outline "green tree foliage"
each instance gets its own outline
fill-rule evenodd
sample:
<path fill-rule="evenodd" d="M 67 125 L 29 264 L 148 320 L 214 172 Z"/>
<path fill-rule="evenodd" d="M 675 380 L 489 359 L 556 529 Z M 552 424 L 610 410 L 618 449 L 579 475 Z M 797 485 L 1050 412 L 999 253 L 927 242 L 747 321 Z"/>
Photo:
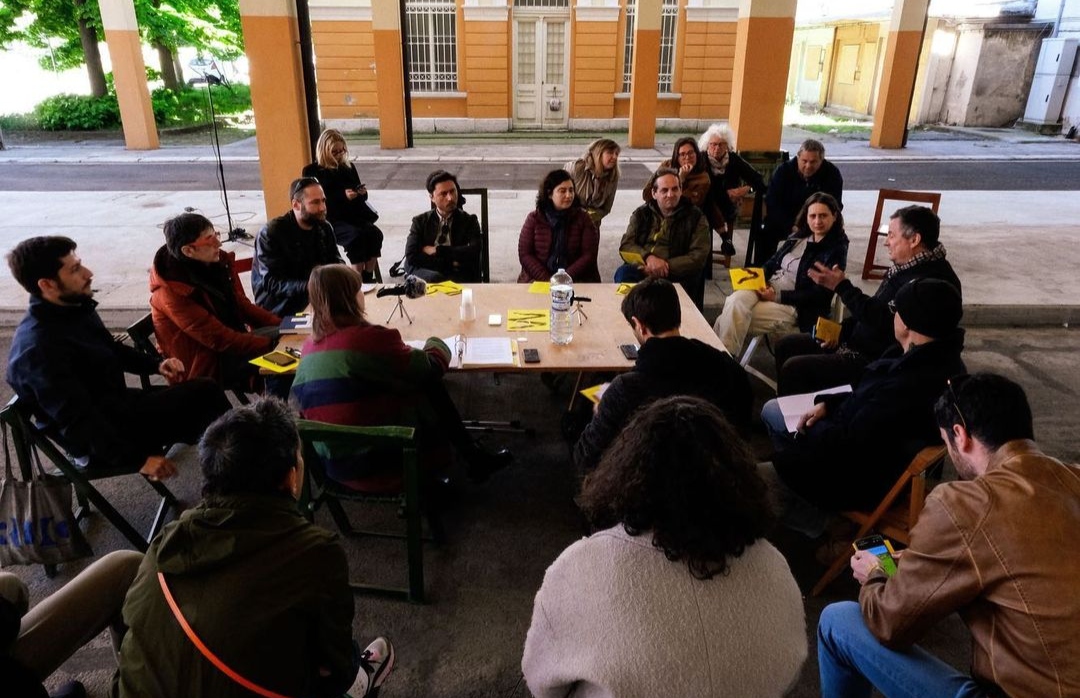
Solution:
<path fill-rule="evenodd" d="M 85 54 L 85 41 L 80 39 L 80 22 L 93 31 L 99 41 L 104 39 L 97 0 L 0 0 L 0 49 L 15 41 L 21 41 L 44 51 L 40 61 L 44 69 L 61 71 L 85 64 L 90 66 L 92 83 L 94 79 L 94 59 Z M 161 53 L 161 48 L 167 49 L 169 61 L 179 47 L 189 46 L 221 60 L 230 60 L 239 56 L 243 49 L 238 0 L 133 0 L 143 41 L 159 49 L 163 62 L 167 57 Z"/>

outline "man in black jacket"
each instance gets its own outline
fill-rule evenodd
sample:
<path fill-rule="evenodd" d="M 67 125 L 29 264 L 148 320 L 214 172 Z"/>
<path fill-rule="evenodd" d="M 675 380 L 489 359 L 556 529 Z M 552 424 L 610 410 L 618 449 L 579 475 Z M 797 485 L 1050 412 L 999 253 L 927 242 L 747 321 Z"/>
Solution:
<path fill-rule="evenodd" d="M 325 193 L 316 178 L 303 177 L 293 181 L 290 187 L 291 210 L 269 222 L 259 233 L 256 239 L 252 275 L 252 287 L 257 305 L 281 317 L 301 312 L 308 306 L 307 284 L 311 271 L 318 265 L 344 263 L 339 254 L 333 229 L 326 221 L 327 210 Z"/>
<path fill-rule="evenodd" d="M 818 192 L 830 193 L 842 207 L 843 179 L 839 169 L 825 158 L 825 149 L 822 143 L 813 139 L 807 139 L 801 145 L 796 157 L 776 168 L 768 186 L 765 200 L 767 215 L 761 234 L 756 236 L 754 248 L 754 266 L 761 266 L 771 257 L 780 242 L 790 236 L 798 213 L 809 196 Z"/>
<path fill-rule="evenodd" d="M 405 249 L 405 271 L 433 283 L 449 280 L 457 282 L 479 282 L 483 280 L 481 271 L 482 235 L 477 217 L 460 209 L 465 202 L 460 196 L 457 178 L 449 172 L 438 170 L 427 176 L 426 187 L 434 208 L 413 218 Z"/>
<path fill-rule="evenodd" d="M 945 281 L 961 292 L 961 282 L 946 258 L 946 250 L 939 241 L 940 219 L 931 209 L 921 206 L 908 206 L 897 210 L 891 217 L 885 245 L 893 265 L 872 297 L 856 287 L 837 266 L 829 268 L 819 264 L 807 272 L 813 281 L 839 295 L 850 315 L 844 320 L 839 345 L 823 345 L 807 334 L 788 335 L 778 341 L 775 350 L 779 395 L 799 394 L 856 381 L 866 366 L 896 344 L 893 331 L 893 315 L 888 305 L 900 288 L 914 279 L 933 278 Z"/>
<path fill-rule="evenodd" d="M 897 292 L 893 304 L 894 333 L 898 344 L 866 368 L 852 393 L 817 395 L 814 408 L 801 417 L 797 434 L 788 431 L 777 400 L 768 401 L 762 411 L 762 419 L 777 450 L 772 463 L 784 486 L 777 488 L 777 499 L 786 524 L 813 537 L 823 532 L 825 521 L 819 510 L 864 509 L 877 504 L 918 451 L 941 440 L 932 409 L 950 377 L 966 372 L 961 356 L 964 331 L 957 326 L 963 313 L 960 292 L 948 282 L 930 278 L 913 280 Z M 805 509 L 806 501 L 814 508 Z"/>
<path fill-rule="evenodd" d="M 746 373 L 731 356 L 700 341 L 680 336 L 681 310 L 675 287 L 667 279 L 649 278 L 634 286 L 623 301 L 621 309 L 640 344 L 638 358 L 632 370 L 615 378 L 606 389 L 592 419 L 580 437 L 574 449 L 574 461 L 581 470 L 591 470 L 636 410 L 655 400 L 676 395 L 689 395 L 703 398 L 717 405 L 734 426 L 741 429 L 749 424 L 752 393 Z"/>
<path fill-rule="evenodd" d="M 52 428 L 64 448 L 77 459 L 86 459 L 90 468 L 100 463 L 137 470 L 152 479 L 163 479 L 175 473 L 174 465 L 161 455 L 162 447 L 178 442 L 195 443 L 210 422 L 230 408 L 222 389 L 210 378 L 197 378 L 149 392 L 126 387 L 124 372 L 143 375 L 161 374 L 171 382 L 183 381 L 185 365 L 174 357 L 160 361 L 114 340 L 97 313 L 92 288 L 92 273 L 75 253 L 76 243 L 69 238 L 48 236 L 28 239 L 18 244 L 7 257 L 13 276 L 31 294 L 30 307 L 13 336 L 6 378 L 21 400 L 26 400 L 46 426 Z"/>

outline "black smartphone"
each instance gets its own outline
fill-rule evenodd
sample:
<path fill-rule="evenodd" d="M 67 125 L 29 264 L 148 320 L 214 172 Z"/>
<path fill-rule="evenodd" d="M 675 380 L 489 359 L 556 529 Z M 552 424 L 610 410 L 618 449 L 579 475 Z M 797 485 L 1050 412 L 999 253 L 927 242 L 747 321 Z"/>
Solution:
<path fill-rule="evenodd" d="M 534 348 L 524 348 L 522 351 L 523 359 L 526 364 L 540 363 L 540 357 L 538 349 Z"/>
<path fill-rule="evenodd" d="M 262 356 L 263 359 L 278 366 L 285 367 L 290 366 L 295 363 L 297 363 L 297 358 L 280 351 L 274 351 Z"/>
<path fill-rule="evenodd" d="M 897 569 L 893 553 L 893 549 L 889 541 L 880 535 L 871 535 L 858 539 L 853 543 L 853 547 L 857 550 L 863 550 L 871 553 L 878 557 L 881 563 L 882 568 L 888 576 L 892 576 L 896 573 Z"/>
<path fill-rule="evenodd" d="M 627 360 L 636 360 L 638 357 L 638 346 L 631 344 L 624 344 L 619 346 L 619 349 Z"/>

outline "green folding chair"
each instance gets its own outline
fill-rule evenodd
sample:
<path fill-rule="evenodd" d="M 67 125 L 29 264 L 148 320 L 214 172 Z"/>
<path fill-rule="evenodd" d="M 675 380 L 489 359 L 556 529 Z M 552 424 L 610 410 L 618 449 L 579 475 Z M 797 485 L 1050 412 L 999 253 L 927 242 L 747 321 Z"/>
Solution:
<path fill-rule="evenodd" d="M 347 537 L 405 538 L 408 567 L 408 588 L 376 586 L 358 583 L 350 583 L 354 591 L 402 599 L 417 603 L 424 603 L 422 516 L 420 498 L 420 479 L 414 428 L 389 426 L 375 427 L 360 427 L 336 425 L 300 419 L 297 424 L 303 447 L 306 475 L 300 502 L 301 511 L 312 521 L 318 508 L 324 504 L 342 534 Z M 403 468 L 403 487 L 401 492 L 386 494 L 369 494 L 352 489 L 328 478 L 315 444 L 324 444 L 327 448 L 369 449 L 381 452 L 401 452 Z M 343 501 L 394 505 L 404 510 L 405 534 L 379 531 L 362 531 L 354 529 L 342 505 Z M 432 522 L 433 530 L 438 525 Z"/>

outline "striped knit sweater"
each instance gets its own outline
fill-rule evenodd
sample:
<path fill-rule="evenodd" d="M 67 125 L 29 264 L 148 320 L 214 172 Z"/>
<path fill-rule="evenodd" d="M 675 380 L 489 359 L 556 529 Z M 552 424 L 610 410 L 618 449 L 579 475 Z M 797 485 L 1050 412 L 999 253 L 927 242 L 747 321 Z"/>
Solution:
<path fill-rule="evenodd" d="M 437 337 L 428 338 L 424 350 L 415 350 L 404 344 L 397 330 L 375 325 L 366 325 L 342 329 L 318 341 L 309 338 L 303 348 L 303 358 L 297 370 L 292 391 L 303 418 L 328 423 L 357 426 L 416 426 L 418 430 L 425 462 L 431 457 L 431 443 L 425 443 L 425 424 L 432 424 L 436 418 L 422 394 L 426 383 L 440 378 L 447 368 L 451 354 L 445 343 Z M 329 477 L 353 488 L 365 491 L 386 491 L 400 488 L 400 463 L 374 453 L 330 451 L 317 444 Z"/>

